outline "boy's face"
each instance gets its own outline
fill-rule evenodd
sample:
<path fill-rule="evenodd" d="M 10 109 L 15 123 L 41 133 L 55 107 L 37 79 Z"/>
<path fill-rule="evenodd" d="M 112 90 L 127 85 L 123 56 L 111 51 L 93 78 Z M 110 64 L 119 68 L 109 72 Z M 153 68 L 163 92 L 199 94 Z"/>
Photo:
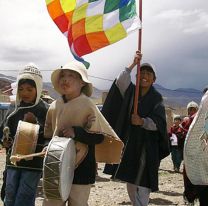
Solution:
<path fill-rule="evenodd" d="M 143 88 L 149 88 L 155 81 L 154 74 L 151 72 L 147 70 L 141 70 L 140 75 L 140 86 Z"/>
<path fill-rule="evenodd" d="M 197 111 L 198 109 L 193 107 L 189 107 L 191 108 L 188 108 L 188 115 L 190 116 L 194 115 Z"/>
<path fill-rule="evenodd" d="M 18 88 L 18 92 L 20 100 L 26 103 L 34 103 L 36 99 L 37 93 L 37 92 L 36 88 L 27 83 L 25 83 L 21 84 Z"/>
<path fill-rule="evenodd" d="M 69 70 L 63 70 L 60 72 L 59 81 L 59 87 L 61 91 L 61 94 L 66 95 L 71 95 L 73 98 L 73 95 L 78 96 L 76 95 L 80 95 L 82 87 L 86 84 L 85 83 L 81 78 L 81 77 L 77 72 Z"/>
<path fill-rule="evenodd" d="M 175 126 L 180 126 L 178 125 L 182 122 L 181 121 L 180 119 L 174 119 L 174 122 Z"/>

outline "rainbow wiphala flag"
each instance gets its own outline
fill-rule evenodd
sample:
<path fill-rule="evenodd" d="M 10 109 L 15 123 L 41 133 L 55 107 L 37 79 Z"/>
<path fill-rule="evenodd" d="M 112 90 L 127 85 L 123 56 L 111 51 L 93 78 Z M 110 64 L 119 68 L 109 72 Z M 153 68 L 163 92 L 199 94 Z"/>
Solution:
<path fill-rule="evenodd" d="M 47 8 L 50 15 L 53 20 L 58 27 L 61 31 L 68 39 L 69 45 L 72 53 L 80 57 L 84 55 L 114 43 L 126 37 L 130 32 L 140 28 L 140 22 L 137 16 L 136 11 L 136 5 L 135 0 L 46 0 Z"/>

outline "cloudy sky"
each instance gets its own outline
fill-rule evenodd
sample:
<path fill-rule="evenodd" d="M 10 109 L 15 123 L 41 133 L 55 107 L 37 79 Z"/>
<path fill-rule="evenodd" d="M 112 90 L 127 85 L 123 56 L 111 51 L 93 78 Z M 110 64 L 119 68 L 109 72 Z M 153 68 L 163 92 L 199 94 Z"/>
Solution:
<path fill-rule="evenodd" d="M 142 44 L 143 62 L 149 62 L 154 64 L 156 68 L 157 78 L 157 82 L 163 86 L 170 89 L 183 88 L 190 88 L 201 89 L 208 83 L 208 11 L 207 0 L 143 0 L 143 35 Z M 73 59 L 70 53 L 66 39 L 49 17 L 44 0 L 0 0 L 0 23 L 1 27 L 0 38 L 0 73 L 8 75 L 16 75 L 18 70 L 29 62 L 33 62 L 38 65 L 41 70 L 50 70 L 42 72 L 45 81 L 50 81 L 50 75 L 52 70 L 60 66 Z M 113 80 L 124 67 L 129 65 L 133 59 L 134 54 L 137 49 L 138 32 L 135 32 L 125 39 L 115 44 L 85 56 L 85 59 L 91 63 L 91 67 L 88 72 L 92 76 L 90 79 L 98 89 L 108 89 L 112 83 L 108 80 Z M 107 80 L 99 79 L 93 77 L 100 77 Z"/>

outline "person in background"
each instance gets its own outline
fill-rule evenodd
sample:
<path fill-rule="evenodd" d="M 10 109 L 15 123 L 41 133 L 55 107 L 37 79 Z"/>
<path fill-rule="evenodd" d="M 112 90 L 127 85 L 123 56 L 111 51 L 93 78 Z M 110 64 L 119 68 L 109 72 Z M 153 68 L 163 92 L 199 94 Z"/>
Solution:
<path fill-rule="evenodd" d="M 127 182 L 127 191 L 132 204 L 135 206 L 148 206 L 150 193 L 158 190 L 158 172 L 161 159 L 162 159 L 169 155 L 169 140 L 167 132 L 166 115 L 161 94 L 154 88 L 153 84 L 156 80 L 156 76 L 154 68 L 151 64 L 147 63 L 142 64 L 140 70 L 140 91 L 138 101 L 138 110 L 136 114 L 133 114 L 133 103 L 135 86 L 131 81 L 131 73 L 142 57 L 140 51 L 137 51 L 132 64 L 123 71 L 120 74 L 112 86 L 103 107 L 102 112 L 116 132 L 122 139 L 125 145 L 121 162 L 119 165 L 106 165 L 103 173 L 112 174 L 114 178 Z"/>
<path fill-rule="evenodd" d="M 180 115 L 175 115 L 174 118 L 174 122 L 173 126 L 171 126 L 169 133 L 168 132 L 170 139 L 171 151 L 171 155 L 173 164 L 173 168 L 175 172 L 179 172 L 180 171 L 180 167 L 182 160 L 182 156 L 183 150 L 181 146 L 182 132 L 180 126 L 179 126 L 182 120 Z"/>
<path fill-rule="evenodd" d="M 5 206 L 24 206 L 28 205 L 33 206 L 35 205 L 35 200 L 37 187 L 42 173 L 43 161 L 43 157 L 35 157 L 31 160 L 21 160 L 15 165 L 10 162 L 10 159 L 12 147 L 16 137 L 18 123 L 20 120 L 31 123 L 40 125 L 37 143 L 37 147 L 35 148 L 35 152 L 39 152 L 43 149 L 45 141 L 43 134 L 44 127 L 46 115 L 48 108 L 48 104 L 46 103 L 40 98 L 42 90 L 42 76 L 39 70 L 36 65 L 32 64 L 27 64 L 24 68 L 19 74 L 17 78 L 17 92 L 14 111 L 9 114 L 6 119 L 4 126 L 3 146 L 7 149 L 6 174 L 6 185 L 4 202 Z M 8 134 L 9 138 L 5 138 Z"/>
<path fill-rule="evenodd" d="M 184 167 L 183 175 L 184 183 L 184 197 L 185 201 L 187 201 L 192 204 L 194 204 L 195 200 L 199 199 L 199 206 L 207 206 L 208 202 L 208 186 L 204 185 L 193 185 L 189 179 L 186 173 L 185 166 Z M 185 119 L 185 123 L 181 124 L 185 126 L 186 126 L 185 134 L 187 134 L 187 130 L 191 124 L 198 110 L 198 104 L 192 101 L 187 106 L 189 116 L 189 120 L 188 118 Z M 204 94 L 207 92 L 208 88 L 208 86 L 206 86 L 203 91 L 203 95 Z"/>
<path fill-rule="evenodd" d="M 180 127 L 182 130 L 182 140 L 183 138 L 182 144 L 182 148 L 184 148 L 184 144 L 186 137 L 187 134 L 190 126 L 197 112 L 199 107 L 197 103 L 193 101 L 192 101 L 187 104 L 187 108 L 188 116 L 184 118 L 181 124 L 180 123 Z M 183 176 L 184 186 L 184 190 L 183 194 L 185 201 L 188 201 L 189 203 L 193 203 L 197 197 L 198 196 L 197 193 L 195 186 L 192 184 L 187 176 L 186 171 L 184 166 L 183 169 Z"/>
<path fill-rule="evenodd" d="M 9 114 L 14 111 L 15 107 L 15 106 L 14 102 L 12 102 L 9 107 L 3 120 L 0 126 L 0 141 L 1 149 L 3 149 L 3 144 L 4 130 L 4 126 L 6 122 L 6 120 Z M 3 179 L 2 177 L 3 182 L 1 188 L 1 200 L 4 201 L 5 195 L 6 179 L 6 167 L 5 165 L 5 170 L 3 172 Z M 6 148 L 6 153 L 8 152 L 8 148 Z M 9 145 L 11 144 L 9 141 Z"/>
<path fill-rule="evenodd" d="M 199 185 L 201 186 L 196 186 L 198 191 L 199 201 L 200 205 L 198 206 L 207 206 L 208 200 L 208 185 Z M 207 93 L 206 94 L 207 96 L 208 88 L 208 84 L 203 90 L 203 94 Z"/>
<path fill-rule="evenodd" d="M 182 133 L 181 146 L 180 146 L 183 152 L 184 146 L 184 144 L 186 136 L 188 132 L 190 126 L 196 114 L 196 111 L 197 113 L 199 107 L 197 103 L 193 101 L 192 101 L 187 104 L 187 110 L 188 116 L 184 117 L 184 118 L 179 126 L 180 126 Z"/>

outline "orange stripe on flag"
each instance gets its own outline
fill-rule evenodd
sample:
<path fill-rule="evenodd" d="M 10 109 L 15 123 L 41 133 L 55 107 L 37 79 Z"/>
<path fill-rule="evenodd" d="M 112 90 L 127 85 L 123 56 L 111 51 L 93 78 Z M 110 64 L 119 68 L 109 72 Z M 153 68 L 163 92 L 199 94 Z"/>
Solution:
<path fill-rule="evenodd" d="M 92 50 L 93 51 L 97 50 L 101 48 L 109 45 L 110 43 L 107 38 L 105 34 L 105 32 L 101 31 L 103 32 L 100 32 L 90 33 L 86 35 L 87 38 L 89 43 Z"/>
<path fill-rule="evenodd" d="M 47 8 L 50 15 L 52 19 L 54 19 L 58 17 L 59 16 L 63 15 L 64 13 L 63 11 L 59 0 L 54 0 L 54 1 L 47 5 Z"/>
<path fill-rule="evenodd" d="M 85 19 L 83 19 L 73 24 L 72 31 L 72 36 L 74 40 L 83 35 L 85 35 Z"/>

